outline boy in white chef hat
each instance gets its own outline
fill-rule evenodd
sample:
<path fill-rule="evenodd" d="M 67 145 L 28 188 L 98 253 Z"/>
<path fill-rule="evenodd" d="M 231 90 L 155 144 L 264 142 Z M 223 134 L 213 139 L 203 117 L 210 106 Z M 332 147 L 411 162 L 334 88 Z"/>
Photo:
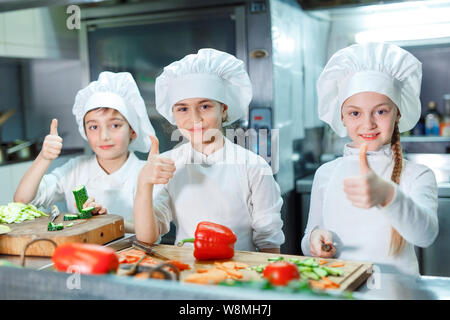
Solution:
<path fill-rule="evenodd" d="M 68 212 L 77 212 L 72 191 L 76 186 L 85 185 L 89 196 L 83 207 L 95 206 L 93 213 L 103 214 L 109 212 L 124 216 L 127 233 L 132 231 L 133 205 L 138 173 L 146 162 L 137 158 L 133 151 L 148 152 L 151 145 L 150 135 L 155 134 L 147 113 L 143 99 L 131 74 L 126 72 L 119 73 L 101 72 L 97 81 L 94 81 L 76 94 L 73 110 L 81 136 L 88 141 L 94 155 L 90 156 L 79 156 L 54 170 L 49 174 L 44 175 L 50 164 L 60 154 L 62 146 L 62 138 L 58 136 L 58 123 L 56 119 L 52 121 L 49 134 L 45 139 L 40 153 L 22 179 L 15 193 L 15 201 L 30 202 L 38 206 L 48 207 L 52 204 L 65 199 Z"/>
<path fill-rule="evenodd" d="M 419 271 L 414 245 L 424 247 L 431 245 L 438 233 L 437 206 L 437 185 L 433 172 L 425 166 L 403 160 L 399 133 L 413 128 L 419 119 L 421 111 L 420 92 L 422 73 L 421 63 L 410 53 L 395 45 L 383 43 L 370 43 L 362 45 L 353 45 L 334 53 L 317 81 L 319 117 L 328 124 L 341 138 L 348 134 L 352 141 L 345 146 L 343 156 L 320 167 L 314 177 L 308 223 L 302 241 L 303 254 L 329 258 L 338 255 L 340 259 L 370 261 L 378 264 L 385 272 L 400 272 L 418 275 Z M 334 244 L 338 244 L 338 254 Z"/>
<path fill-rule="evenodd" d="M 222 133 L 222 127 L 246 116 L 248 107 L 252 97 L 252 86 L 243 62 L 230 54 L 212 49 L 200 49 L 197 54 L 191 54 L 165 67 L 163 72 L 156 80 L 156 106 L 158 111 L 171 123 L 176 125 L 188 142 L 161 155 L 158 154 L 157 141 L 155 140 L 147 162 L 140 174 L 134 212 L 137 238 L 142 241 L 152 243 L 169 231 L 170 221 L 174 222 L 177 228 L 176 241 L 193 237 L 198 223 L 204 221 L 219 223 L 232 229 L 237 235 L 236 250 L 279 252 L 280 246 L 284 241 L 280 212 L 282 204 L 279 187 L 272 176 L 266 174 L 269 165 L 259 156 L 225 138 Z"/>

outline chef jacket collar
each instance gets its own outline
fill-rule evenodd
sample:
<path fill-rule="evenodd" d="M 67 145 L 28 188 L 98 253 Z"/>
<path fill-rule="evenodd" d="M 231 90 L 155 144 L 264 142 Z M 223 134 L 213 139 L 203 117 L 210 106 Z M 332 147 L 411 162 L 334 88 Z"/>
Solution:
<path fill-rule="evenodd" d="M 194 164 L 213 165 L 217 163 L 220 163 L 225 161 L 226 152 L 225 149 L 226 148 L 228 143 L 231 143 L 224 137 L 223 136 L 224 142 L 224 146 L 219 149 L 215 151 L 211 154 L 210 155 L 206 155 L 194 149 L 190 143 L 188 144 L 192 147 L 190 149 L 191 151 L 189 159 L 190 159 L 190 163 Z"/>
<path fill-rule="evenodd" d="M 384 155 L 385 156 L 391 157 L 393 156 L 393 152 L 391 148 L 391 144 L 385 144 L 379 149 L 375 151 L 367 151 L 367 156 L 370 157 L 376 156 L 380 156 Z M 359 156 L 359 152 L 360 150 L 359 148 L 351 147 L 349 142 L 344 146 L 344 150 L 343 155 L 346 156 Z"/>

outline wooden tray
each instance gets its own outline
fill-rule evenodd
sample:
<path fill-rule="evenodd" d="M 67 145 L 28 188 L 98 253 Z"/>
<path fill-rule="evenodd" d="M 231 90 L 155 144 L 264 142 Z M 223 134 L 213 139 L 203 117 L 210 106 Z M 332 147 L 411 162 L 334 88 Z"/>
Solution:
<path fill-rule="evenodd" d="M 64 243 L 77 242 L 100 244 L 104 244 L 117 239 L 123 237 L 125 232 L 124 227 L 124 220 L 122 216 L 111 214 L 93 216 L 91 219 L 82 219 L 70 221 L 63 221 L 64 212 L 55 219 L 55 223 L 62 223 L 66 226 L 73 221 L 73 227 L 66 227 L 62 230 L 54 231 L 47 231 L 47 227 L 49 222 L 49 218 L 43 217 L 30 221 L 25 221 L 19 224 L 7 224 L 13 230 L 6 234 L 0 235 L 0 254 L 20 255 L 23 249 L 28 242 L 37 238 L 47 238 L 53 240 L 59 245 Z M 26 256 L 43 256 L 50 257 L 54 250 L 54 245 L 47 241 L 40 241 L 30 245 L 26 252 Z"/>
<path fill-rule="evenodd" d="M 302 260 L 310 257 L 291 255 L 241 251 L 235 251 L 235 255 L 232 259 L 228 260 L 197 261 L 193 255 L 193 247 L 179 247 L 171 245 L 154 245 L 153 249 L 157 252 L 171 259 L 180 261 L 190 265 L 191 269 L 181 272 L 180 278 L 181 282 L 188 274 L 195 272 L 198 267 L 202 269 L 214 266 L 214 261 L 234 261 L 246 263 L 250 266 L 255 266 L 269 263 L 268 258 L 276 258 L 282 255 L 285 259 L 294 258 Z M 344 275 L 339 277 L 329 276 L 329 279 L 340 284 L 340 290 L 347 291 L 354 291 L 366 281 L 372 274 L 372 263 L 347 261 L 332 259 L 325 259 L 330 262 L 327 265 L 337 261 L 342 262 L 345 264 L 341 269 L 345 271 Z M 243 280 L 253 280 L 260 279 L 261 275 L 255 271 L 245 270 L 239 270 L 244 275 Z M 159 262 L 165 261 L 152 256 L 153 259 Z M 120 251 L 126 251 L 133 248 L 128 248 Z"/>

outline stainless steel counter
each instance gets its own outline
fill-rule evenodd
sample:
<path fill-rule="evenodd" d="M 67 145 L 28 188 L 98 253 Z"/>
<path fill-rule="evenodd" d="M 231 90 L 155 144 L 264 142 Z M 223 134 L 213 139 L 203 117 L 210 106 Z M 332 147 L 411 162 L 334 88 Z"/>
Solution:
<path fill-rule="evenodd" d="M 305 293 L 296 293 L 296 294 L 263 290 L 236 288 L 217 286 L 212 291 L 209 287 L 168 281 L 154 280 L 141 280 L 110 275 L 98 276 L 88 276 L 51 271 L 51 258 L 31 258 L 26 260 L 26 268 L 19 268 L 1 267 L 0 272 L 0 299 L 144 299 L 177 300 L 191 299 L 196 300 L 208 300 L 212 299 L 225 300 L 251 300 L 336 299 L 336 296 L 322 296 Z M 440 277 L 417 277 L 379 273 L 374 273 L 367 283 L 360 287 L 353 295 L 355 299 L 387 299 L 391 300 L 402 299 L 450 299 L 450 278 Z M 130 246 L 132 235 L 128 233 L 125 237 L 107 245 L 117 250 L 123 249 Z M 17 264 L 20 257 L 1 255 L 0 259 L 4 259 Z"/>

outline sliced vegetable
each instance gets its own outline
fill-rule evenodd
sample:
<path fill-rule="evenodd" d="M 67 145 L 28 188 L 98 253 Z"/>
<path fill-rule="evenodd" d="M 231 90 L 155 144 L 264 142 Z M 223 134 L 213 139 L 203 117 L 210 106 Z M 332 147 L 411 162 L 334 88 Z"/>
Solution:
<path fill-rule="evenodd" d="M 265 265 L 261 264 L 263 265 L 258 265 L 247 268 L 250 270 L 253 270 L 259 273 L 262 273 L 264 270 L 266 265 Z"/>
<path fill-rule="evenodd" d="M 326 277 L 322 277 L 323 284 L 324 283 L 327 287 L 328 288 L 339 288 L 340 286 L 340 284 L 334 282 Z"/>
<path fill-rule="evenodd" d="M 275 258 L 268 258 L 268 261 L 271 262 L 283 261 L 284 259 L 284 257 L 280 257 L 282 256 Z"/>
<path fill-rule="evenodd" d="M 303 260 L 299 263 L 302 265 L 312 267 L 318 267 L 319 265 L 314 258 L 310 258 Z"/>
<path fill-rule="evenodd" d="M 313 267 L 304 266 L 300 266 L 302 265 L 298 266 L 299 273 L 300 272 L 311 271 L 309 272 L 313 271 L 312 268 Z"/>
<path fill-rule="evenodd" d="M 68 224 L 67 223 L 66 227 L 71 227 L 75 224 L 73 222 Z"/>
<path fill-rule="evenodd" d="M 335 268 L 339 267 L 343 267 L 345 264 L 341 262 L 335 262 L 329 265 L 328 266 L 328 267 Z"/>
<path fill-rule="evenodd" d="M 80 214 L 77 215 L 78 219 L 88 219 L 92 217 L 92 211 L 96 208 L 92 207 L 87 207 L 82 209 Z"/>
<path fill-rule="evenodd" d="M 11 202 L 6 206 L 4 205 L 0 206 L 0 223 L 20 223 L 27 220 L 33 220 L 40 217 L 49 215 L 37 209 L 34 205 L 30 204 L 26 204 L 19 202 Z"/>
<path fill-rule="evenodd" d="M 321 259 L 320 261 L 319 259 L 319 264 L 320 266 L 328 263 L 328 261 L 326 260 Z"/>
<path fill-rule="evenodd" d="M 56 224 L 52 222 L 49 222 L 48 227 L 48 231 L 56 231 L 64 229 L 64 225 L 62 223 Z"/>
<path fill-rule="evenodd" d="M 70 267 L 76 267 L 78 272 L 85 274 L 106 274 L 112 272 L 116 272 L 119 265 L 118 257 L 113 249 L 99 245 L 82 243 L 68 243 L 57 246 L 53 254 L 52 259 L 56 270 L 65 272 Z"/>
<path fill-rule="evenodd" d="M 333 268 L 325 266 L 321 267 L 326 270 L 330 275 L 335 276 L 341 276 L 345 273 L 344 270 L 337 268 Z"/>
<path fill-rule="evenodd" d="M 325 277 L 329 274 L 328 273 L 325 269 L 318 267 L 314 267 L 316 268 L 312 268 L 313 272 L 317 274 L 320 278 Z"/>
<path fill-rule="evenodd" d="M 75 199 L 76 205 L 79 212 L 81 213 L 83 209 L 83 204 L 87 201 L 88 197 L 87 191 L 85 186 L 83 185 L 84 186 L 79 186 L 74 189 L 73 192 Z"/>
<path fill-rule="evenodd" d="M 65 216 L 64 214 L 63 220 L 66 221 L 76 220 L 78 219 L 78 215 L 74 214 L 66 214 Z"/>
<path fill-rule="evenodd" d="M 296 265 L 290 262 L 284 261 L 279 261 L 268 264 L 265 268 L 263 273 L 263 277 L 269 280 L 271 284 L 284 286 L 291 280 L 299 279 L 300 275 L 298 269 Z"/>
<path fill-rule="evenodd" d="M 190 265 L 189 265 L 177 260 L 171 260 L 167 261 L 167 262 L 172 264 L 177 267 L 179 271 L 188 270 L 190 269 Z"/>
<path fill-rule="evenodd" d="M 320 276 L 315 273 L 316 272 L 309 271 L 305 271 L 301 273 L 302 278 L 317 280 L 320 280 Z"/>

